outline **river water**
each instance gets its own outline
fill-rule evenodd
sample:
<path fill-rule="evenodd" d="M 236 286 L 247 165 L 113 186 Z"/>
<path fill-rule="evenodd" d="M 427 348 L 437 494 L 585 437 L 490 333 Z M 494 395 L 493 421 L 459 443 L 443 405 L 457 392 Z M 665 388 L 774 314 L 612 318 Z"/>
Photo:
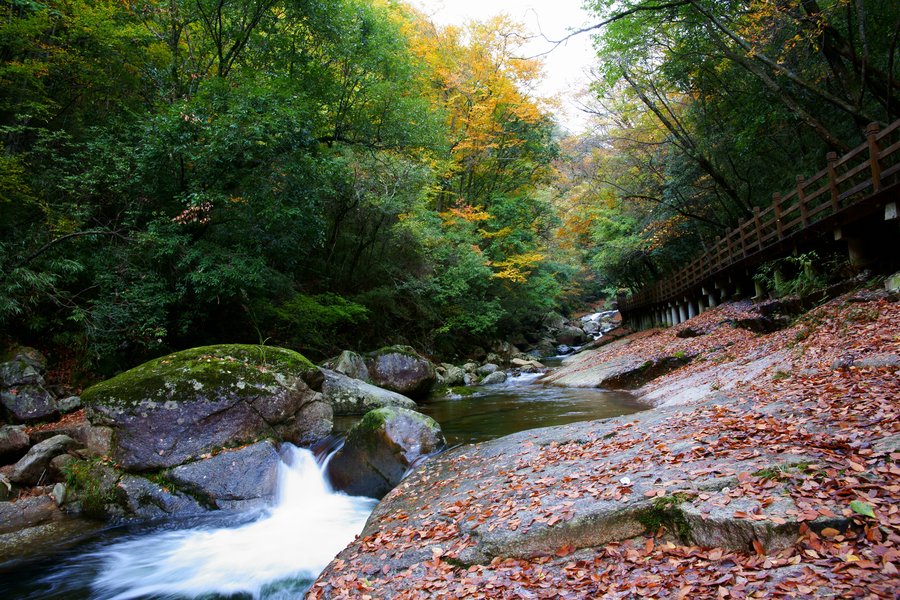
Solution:
<path fill-rule="evenodd" d="M 322 473 L 327 457 L 318 462 L 311 451 L 287 445 L 283 446 L 276 504 L 266 511 L 102 530 L 68 549 L 20 562 L 0 564 L 0 598 L 7 599 L 202 600 L 283 600 L 299 598 L 330 560 L 358 534 L 377 501 L 334 492 Z M 547 387 L 533 384 L 537 376 L 526 375 L 500 385 L 474 388 L 474 393 L 424 402 L 420 409 L 440 422 L 450 445 L 483 441 L 527 429 L 627 414 L 646 409 L 626 393 L 597 390 Z"/>

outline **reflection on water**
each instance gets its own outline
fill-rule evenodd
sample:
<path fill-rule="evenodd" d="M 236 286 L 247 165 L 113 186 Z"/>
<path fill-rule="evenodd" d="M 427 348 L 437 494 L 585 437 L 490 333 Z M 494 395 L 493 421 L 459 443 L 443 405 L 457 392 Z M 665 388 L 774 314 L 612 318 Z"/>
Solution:
<path fill-rule="evenodd" d="M 420 404 L 420 410 L 434 419 L 440 424 L 449 444 L 480 442 L 529 429 L 611 417 L 639 412 L 648 408 L 626 392 L 601 390 L 594 388 L 563 388 L 536 384 L 537 375 L 511 379 L 505 384 L 471 388 L 474 394 L 429 400 Z"/>

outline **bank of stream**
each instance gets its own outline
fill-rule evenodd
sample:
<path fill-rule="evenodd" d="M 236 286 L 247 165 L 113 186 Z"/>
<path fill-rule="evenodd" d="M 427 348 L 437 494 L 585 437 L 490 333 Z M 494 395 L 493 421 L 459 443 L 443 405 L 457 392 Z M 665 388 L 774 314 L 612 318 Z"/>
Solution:
<path fill-rule="evenodd" d="M 9 598 L 34 599 L 63 598 L 70 599 L 253 598 L 267 599 L 298 598 L 335 554 L 357 534 L 377 501 L 334 493 L 321 472 L 322 454 L 316 464 L 311 452 L 287 446 L 283 451 L 277 504 L 269 510 L 257 513 L 107 528 L 65 548 L 56 545 L 26 560 L 0 565 L 0 595 Z M 421 410 L 440 422 L 450 445 L 485 441 L 524 430 L 633 413 L 646 408 L 627 393 L 592 389 L 562 388 L 536 384 L 537 374 L 510 378 L 506 384 L 465 389 L 464 393 L 434 399 L 421 405 Z"/>

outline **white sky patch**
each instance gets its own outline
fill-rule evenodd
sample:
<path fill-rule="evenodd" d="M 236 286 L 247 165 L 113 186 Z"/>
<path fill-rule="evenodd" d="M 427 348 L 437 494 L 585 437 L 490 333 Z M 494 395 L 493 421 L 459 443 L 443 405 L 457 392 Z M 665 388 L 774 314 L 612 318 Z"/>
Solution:
<path fill-rule="evenodd" d="M 558 97 L 561 102 L 561 113 L 557 115 L 558 122 L 574 134 L 587 129 L 588 116 L 580 110 L 577 95 L 586 89 L 590 81 L 589 71 L 596 60 L 589 34 L 580 34 L 554 49 L 553 44 L 539 37 L 541 31 L 549 40 L 559 40 L 572 30 L 577 30 L 593 22 L 591 15 L 581 8 L 582 0 L 410 0 L 438 25 L 462 25 L 471 20 L 483 21 L 500 13 L 505 13 L 523 24 L 536 37 L 524 47 L 525 56 L 531 56 L 553 50 L 543 57 L 545 78 L 536 91 L 544 97 Z"/>

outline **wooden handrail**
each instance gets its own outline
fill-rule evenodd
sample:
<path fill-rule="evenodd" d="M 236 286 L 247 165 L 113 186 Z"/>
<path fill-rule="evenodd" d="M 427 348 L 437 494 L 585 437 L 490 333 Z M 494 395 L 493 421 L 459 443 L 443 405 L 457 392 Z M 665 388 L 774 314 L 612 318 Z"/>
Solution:
<path fill-rule="evenodd" d="M 900 119 L 881 130 L 875 122 L 866 128 L 866 141 L 839 158 L 833 151 L 826 155 L 826 167 L 807 179 L 798 174 L 795 188 L 786 194 L 774 193 L 772 204 L 764 209 L 754 208 L 752 217 L 717 239 L 709 249 L 683 268 L 666 278 L 644 287 L 629 298 L 619 298 L 620 311 L 626 312 L 674 299 L 735 264 L 767 249 L 831 216 L 863 202 L 888 186 L 900 181 Z"/>

